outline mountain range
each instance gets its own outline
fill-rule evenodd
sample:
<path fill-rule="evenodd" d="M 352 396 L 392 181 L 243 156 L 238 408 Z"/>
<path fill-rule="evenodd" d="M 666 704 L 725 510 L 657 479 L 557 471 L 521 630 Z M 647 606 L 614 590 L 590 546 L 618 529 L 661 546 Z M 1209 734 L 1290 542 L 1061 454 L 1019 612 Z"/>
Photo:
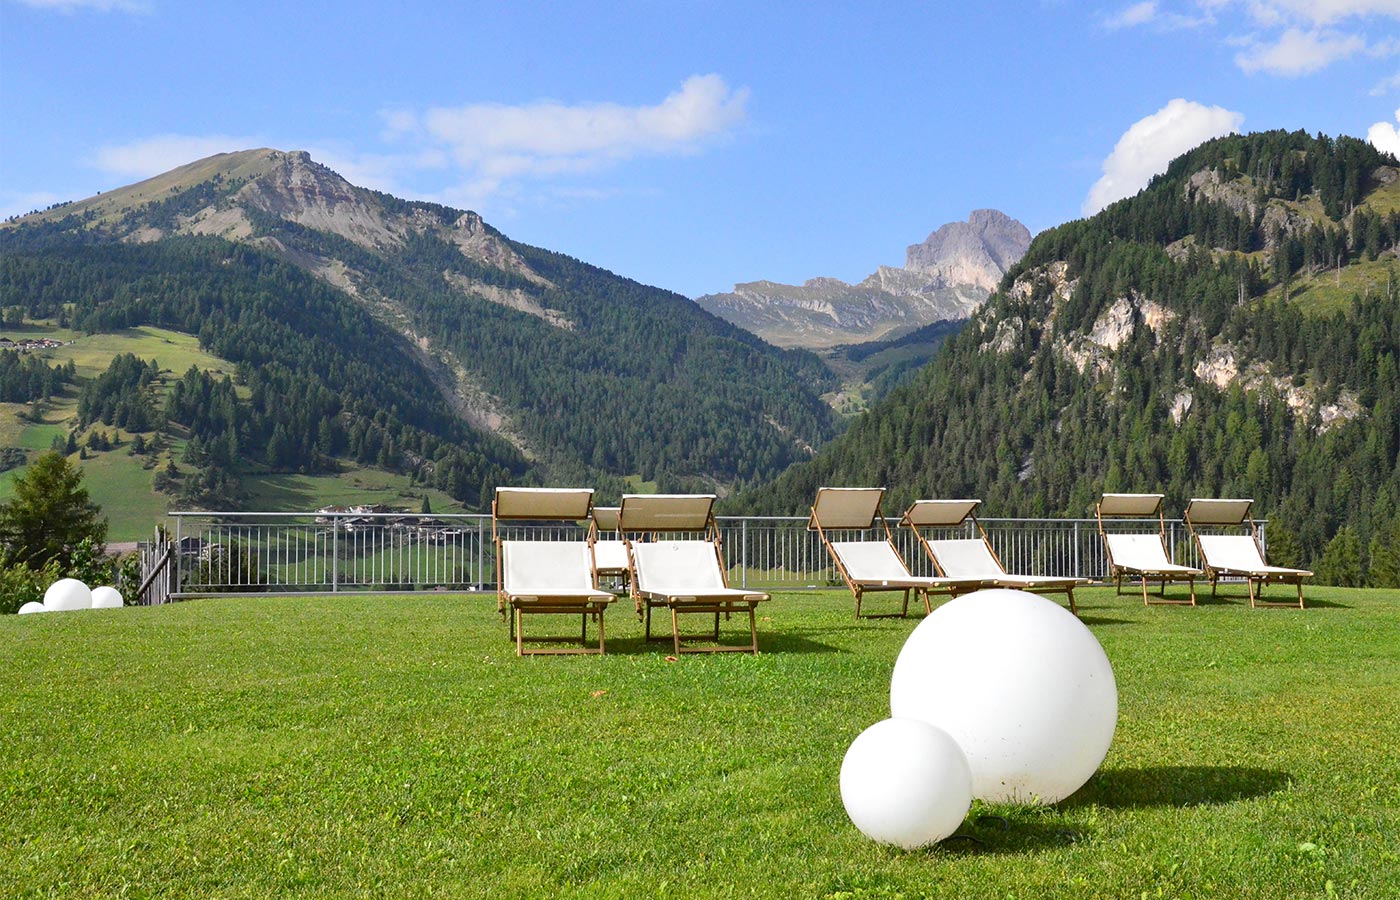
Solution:
<path fill-rule="evenodd" d="M 1032 236 L 1022 223 L 995 209 L 974 210 L 967 221 L 948 223 L 932 232 L 925 241 L 907 248 L 904 268 L 882 266 L 855 286 L 835 278 L 817 277 L 795 286 L 766 281 L 735 284 L 733 292 L 700 296 L 697 301 L 703 308 L 780 346 L 825 349 L 840 345 L 892 339 L 931 323 L 965 319 L 978 307 L 1029 245 Z"/>
<path fill-rule="evenodd" d="M 267 471 L 332 471 L 348 461 L 376 465 L 443 487 L 462 502 L 481 509 L 494 482 L 585 478 L 620 490 L 624 480 L 717 490 L 770 478 L 835 435 L 838 420 L 820 397 L 833 379 L 815 356 L 780 350 L 700 309 L 685 297 L 637 283 L 556 253 L 514 242 L 471 212 L 400 199 L 354 186 L 304 153 L 261 149 L 210 157 L 143 182 L 19 219 L 0 228 L 0 305 L 19 310 L 26 320 L 58 321 L 91 334 L 154 325 L 198 335 L 202 346 L 238 367 L 233 404 L 218 420 L 173 421 L 179 440 L 196 437 L 201 461 L 213 446 L 219 470 L 245 476 Z"/>
<path fill-rule="evenodd" d="M 893 510 L 918 497 L 980 497 L 992 516 L 1090 516 L 1102 491 L 1164 492 L 1173 515 L 1192 497 L 1252 497 L 1268 526 L 1270 555 L 1278 564 L 1313 566 L 1332 584 L 1400 584 L 1400 187 L 1400 162 L 1362 141 L 1279 131 L 1214 139 L 1176 160 L 1142 192 L 1093 216 L 1042 232 L 1000 282 L 995 293 L 929 366 L 874 406 L 812 461 L 796 465 L 772 484 L 732 501 L 731 508 L 770 514 L 802 514 L 819 485 L 887 485 Z"/>

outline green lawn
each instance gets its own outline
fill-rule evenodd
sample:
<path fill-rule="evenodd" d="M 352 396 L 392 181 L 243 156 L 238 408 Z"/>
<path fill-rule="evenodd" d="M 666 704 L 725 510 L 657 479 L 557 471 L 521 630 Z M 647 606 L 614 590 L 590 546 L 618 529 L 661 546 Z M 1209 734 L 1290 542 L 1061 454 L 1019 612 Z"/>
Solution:
<path fill-rule="evenodd" d="M 975 807 L 958 835 L 934 849 L 907 853 L 869 843 L 847 821 L 836 784 L 843 753 L 861 730 L 886 716 L 892 662 L 916 620 L 853 621 L 845 592 L 780 593 L 763 611 L 760 654 L 667 659 L 664 646 L 643 646 L 628 602 L 608 612 L 608 656 L 516 658 L 489 596 L 237 598 L 147 608 L 0 618 L 0 896 L 17 897 L 1050 897 L 1390 898 L 1400 890 L 1400 591 L 1309 589 L 1310 610 L 1252 610 L 1233 599 L 1196 608 L 1145 607 L 1104 588 L 1077 591 L 1083 616 L 1113 661 L 1121 699 L 1118 730 L 1103 769 L 1077 794 L 1053 808 Z M 969 681 L 996 671 L 998 648 L 989 645 Z"/>

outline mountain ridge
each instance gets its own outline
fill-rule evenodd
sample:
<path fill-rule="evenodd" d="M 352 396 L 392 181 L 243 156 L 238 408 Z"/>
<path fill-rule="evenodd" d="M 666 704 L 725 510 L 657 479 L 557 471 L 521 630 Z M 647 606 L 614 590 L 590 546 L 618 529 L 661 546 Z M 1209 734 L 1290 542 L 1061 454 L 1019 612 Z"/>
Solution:
<path fill-rule="evenodd" d="M 731 292 L 704 295 L 696 299 L 698 305 L 780 346 L 828 349 L 840 345 L 890 339 L 937 321 L 966 318 L 984 299 L 1031 240 L 1025 226 L 998 210 L 974 210 L 965 222 L 950 222 L 933 231 L 923 242 L 907 247 L 905 268 L 882 266 L 854 285 L 832 277 L 814 277 L 797 286 L 764 280 L 737 284 Z"/>

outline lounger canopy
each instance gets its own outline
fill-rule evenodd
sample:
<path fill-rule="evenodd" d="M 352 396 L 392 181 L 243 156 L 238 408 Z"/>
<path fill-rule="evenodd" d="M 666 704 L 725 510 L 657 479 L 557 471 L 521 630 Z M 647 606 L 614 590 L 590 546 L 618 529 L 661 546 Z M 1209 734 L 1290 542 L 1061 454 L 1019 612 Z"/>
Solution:
<path fill-rule="evenodd" d="M 1017 589 L 1037 593 L 1064 593 L 1072 612 L 1078 614 L 1072 591 L 1074 587 L 1087 582 L 1074 578 L 1036 576 L 1008 573 L 992 547 L 985 531 L 975 513 L 981 501 L 974 499 L 932 499 L 915 501 L 903 514 L 900 524 L 911 529 L 941 576 L 964 580 L 983 580 L 997 587 Z M 950 537 L 928 538 L 925 529 L 953 529 L 964 528 L 970 522 L 978 537 Z"/>
<path fill-rule="evenodd" d="M 517 655 L 552 653 L 604 653 L 605 643 L 603 613 L 614 596 L 596 588 L 590 547 L 587 540 L 510 538 L 504 534 L 506 524 L 530 522 L 548 523 L 581 522 L 590 517 L 592 489 L 515 488 L 499 487 L 493 502 L 493 536 L 498 564 L 498 609 L 510 625 L 510 633 L 517 643 Z M 580 615 L 581 629 L 578 637 L 524 636 L 526 615 Z M 576 641 L 583 645 L 580 649 L 550 648 L 526 650 L 525 643 Z M 588 645 L 588 621 L 597 622 L 598 636 L 596 648 Z"/>
<path fill-rule="evenodd" d="M 1217 499 L 1193 498 L 1186 507 L 1184 518 L 1198 547 L 1206 574 L 1211 579 L 1212 597 L 1216 595 L 1217 583 L 1221 577 L 1237 577 L 1245 579 L 1252 607 L 1267 606 L 1290 606 L 1304 607 L 1302 580 L 1313 576 L 1312 571 L 1269 565 L 1265 560 L 1257 524 L 1251 516 L 1253 499 Z M 1269 583 L 1295 584 L 1297 589 L 1297 603 L 1263 600 L 1263 587 Z"/>
<path fill-rule="evenodd" d="M 1162 494 L 1127 494 L 1114 493 L 1103 495 L 1096 507 L 1098 526 L 1104 545 L 1110 571 L 1120 596 L 1123 576 L 1140 578 L 1144 603 L 1195 604 L 1194 578 L 1203 574 L 1202 570 L 1176 564 L 1168 557 Z M 1165 590 L 1167 582 L 1188 581 L 1190 600 L 1168 599 Z M 1132 533 L 1115 532 L 1108 521 L 1115 520 L 1137 520 L 1137 531 Z M 1149 580 L 1158 580 L 1161 586 L 1160 599 L 1149 600 L 1147 585 Z M 1155 530 L 1149 533 L 1142 532 L 1142 520 L 1152 521 L 1155 516 Z"/>
<path fill-rule="evenodd" d="M 630 589 L 639 615 L 645 622 L 645 638 L 652 641 L 651 626 L 652 610 L 665 608 L 671 613 L 672 641 L 675 653 L 737 651 L 758 652 L 755 609 L 759 603 L 771 599 L 767 593 L 729 587 L 719 531 L 713 515 L 714 495 L 623 495 L 617 525 L 626 542 L 630 561 Z M 720 616 L 746 612 L 750 630 L 750 642 L 745 645 L 720 644 Z M 681 635 L 680 616 L 689 614 L 713 615 L 713 629 L 705 635 Z M 696 646 L 686 644 L 702 637 L 714 645 Z"/>
<path fill-rule="evenodd" d="M 973 582 L 913 575 L 898 552 L 889 524 L 881 514 L 881 504 L 885 488 L 848 488 L 824 487 L 819 489 L 811 509 L 808 528 L 817 532 L 838 573 L 854 596 L 856 618 L 907 617 L 910 592 L 916 593 L 923 601 L 927 612 L 931 612 L 930 593 L 953 594 L 990 585 L 980 579 Z M 862 615 L 863 594 L 901 592 L 902 602 L 898 612 Z M 872 532 L 876 535 L 873 539 L 851 539 L 850 532 Z"/>

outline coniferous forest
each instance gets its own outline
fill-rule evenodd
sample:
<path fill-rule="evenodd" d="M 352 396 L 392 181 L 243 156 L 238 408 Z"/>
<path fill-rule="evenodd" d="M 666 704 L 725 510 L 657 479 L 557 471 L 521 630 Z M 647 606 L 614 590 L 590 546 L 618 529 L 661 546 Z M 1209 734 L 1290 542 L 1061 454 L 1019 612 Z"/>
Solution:
<path fill-rule="evenodd" d="M 1271 557 L 1284 564 L 1311 565 L 1333 583 L 1397 583 L 1396 560 L 1400 545 L 1400 276 L 1395 256 L 1400 239 L 1400 203 L 1392 199 L 1396 162 L 1358 140 L 1274 132 L 1214 140 L 1176 161 L 1143 192 L 1095 216 L 1043 232 L 973 320 L 913 382 L 898 389 L 817 456 L 740 500 L 743 508 L 764 513 L 801 513 L 819 485 L 886 484 L 893 510 L 918 497 L 981 497 L 990 516 L 1090 516 L 1102 491 L 1164 491 L 1175 514 L 1194 496 L 1247 496 L 1269 520 Z M 1354 272 L 1367 275 L 1361 291 L 1331 289 Z"/>

